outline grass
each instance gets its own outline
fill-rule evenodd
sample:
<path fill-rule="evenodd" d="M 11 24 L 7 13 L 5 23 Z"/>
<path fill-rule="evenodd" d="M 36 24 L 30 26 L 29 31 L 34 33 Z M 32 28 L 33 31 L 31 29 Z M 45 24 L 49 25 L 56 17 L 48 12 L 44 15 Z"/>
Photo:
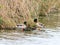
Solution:
<path fill-rule="evenodd" d="M 0 15 L 2 16 L 4 23 L 4 25 L 8 27 L 12 27 L 17 26 L 15 25 L 25 22 L 23 21 L 27 21 L 31 26 L 35 25 L 33 21 L 34 18 L 38 18 L 43 22 L 45 22 L 43 23 L 47 22 L 48 19 L 44 20 L 44 17 L 43 19 L 39 18 L 39 17 L 41 17 L 41 15 L 45 16 L 46 15 L 47 16 L 49 12 L 50 14 L 50 10 L 53 8 L 55 8 L 60 9 L 60 5 L 59 7 L 60 3 L 60 1 L 59 0 L 55 1 L 57 0 L 17 0 L 19 1 L 15 0 L 0 0 L 1 3 L 0 4 L 1 5 L 0 8 L 1 8 L 0 11 Z M 2 7 L 3 5 L 3 9 Z M 2 14 L 2 12 L 3 12 L 3 13 Z M 42 20 L 43 20 L 44 21 L 42 21 Z"/>
<path fill-rule="evenodd" d="M 3 21 L 1 17 L 0 18 L 0 25 L 3 24 Z"/>

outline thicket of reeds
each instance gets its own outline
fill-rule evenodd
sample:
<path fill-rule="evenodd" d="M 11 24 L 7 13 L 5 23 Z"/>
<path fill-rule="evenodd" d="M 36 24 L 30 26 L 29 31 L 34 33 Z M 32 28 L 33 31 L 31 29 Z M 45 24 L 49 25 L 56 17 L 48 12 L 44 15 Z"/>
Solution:
<path fill-rule="evenodd" d="M 23 23 L 25 21 L 26 21 L 30 24 L 32 25 L 34 23 L 33 20 L 34 18 L 38 18 L 38 20 L 40 16 L 47 16 L 50 11 L 52 8 L 56 8 L 59 9 L 60 8 L 59 4 L 60 6 L 60 1 L 58 0 L 0 0 L 0 26 L 4 27 L 2 28 L 7 27 L 14 27 L 18 24 Z M 1 24 L 1 22 L 2 22 L 2 23 Z"/>

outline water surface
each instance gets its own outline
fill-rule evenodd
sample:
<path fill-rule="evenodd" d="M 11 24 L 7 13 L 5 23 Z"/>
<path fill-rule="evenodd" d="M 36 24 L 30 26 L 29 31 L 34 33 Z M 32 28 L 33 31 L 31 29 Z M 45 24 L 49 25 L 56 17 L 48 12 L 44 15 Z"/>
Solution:
<path fill-rule="evenodd" d="M 0 30 L 0 45 L 60 45 L 60 30 L 56 29 L 44 29 L 47 31 L 39 31 L 35 30 L 37 31 L 27 32 L 22 32 L 18 30 Z"/>

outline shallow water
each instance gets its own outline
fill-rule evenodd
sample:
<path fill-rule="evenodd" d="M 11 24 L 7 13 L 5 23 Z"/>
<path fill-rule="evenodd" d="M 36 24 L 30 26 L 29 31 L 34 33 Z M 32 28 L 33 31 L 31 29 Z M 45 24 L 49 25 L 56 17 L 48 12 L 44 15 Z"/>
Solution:
<path fill-rule="evenodd" d="M 0 30 L 0 45 L 60 45 L 60 30 L 56 29 L 45 29 L 45 31 L 38 31 L 26 32 L 22 32 L 18 30 Z"/>

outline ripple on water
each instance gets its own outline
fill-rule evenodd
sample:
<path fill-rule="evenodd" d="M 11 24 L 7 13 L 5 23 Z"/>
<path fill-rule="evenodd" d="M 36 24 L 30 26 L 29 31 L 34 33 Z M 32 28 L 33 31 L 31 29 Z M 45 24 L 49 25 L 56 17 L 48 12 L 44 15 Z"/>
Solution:
<path fill-rule="evenodd" d="M 14 30 L 12 31 L 8 30 L 10 31 L 5 31 L 4 29 L 3 33 L 0 33 L 0 45 L 14 45 L 12 44 L 17 45 L 59 45 L 60 43 L 60 31 L 58 31 L 51 29 L 44 29 L 47 31 L 41 31 L 29 32 L 30 33 L 24 32 L 25 33 Z M 2 32 L 2 31 L 1 30 L 1 32 Z M 56 44 L 56 42 L 57 42 L 57 43 Z"/>

